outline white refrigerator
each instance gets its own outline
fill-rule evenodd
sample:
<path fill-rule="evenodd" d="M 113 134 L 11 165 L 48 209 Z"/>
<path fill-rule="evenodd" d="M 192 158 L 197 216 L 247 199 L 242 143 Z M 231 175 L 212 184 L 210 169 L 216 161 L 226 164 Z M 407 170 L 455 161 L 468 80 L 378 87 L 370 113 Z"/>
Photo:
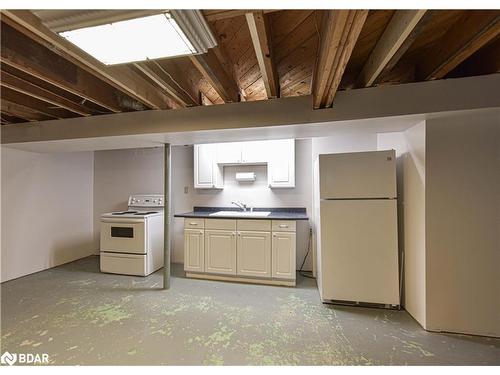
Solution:
<path fill-rule="evenodd" d="M 397 224 L 396 159 L 394 150 L 383 151 L 331 154 L 320 154 L 315 163 L 315 200 L 314 204 L 316 236 L 317 281 L 322 302 L 331 302 L 369 303 L 395 306 L 400 305 Z"/>

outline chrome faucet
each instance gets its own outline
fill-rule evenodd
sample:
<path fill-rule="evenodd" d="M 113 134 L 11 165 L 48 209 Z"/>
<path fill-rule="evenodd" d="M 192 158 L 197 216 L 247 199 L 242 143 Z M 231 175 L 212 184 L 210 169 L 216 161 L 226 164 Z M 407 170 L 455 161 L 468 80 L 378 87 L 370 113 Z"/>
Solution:
<path fill-rule="evenodd" d="M 231 202 L 231 204 L 233 204 L 240 208 L 242 211 L 246 212 L 247 210 L 247 205 L 240 202 L 233 202 L 235 201 Z"/>

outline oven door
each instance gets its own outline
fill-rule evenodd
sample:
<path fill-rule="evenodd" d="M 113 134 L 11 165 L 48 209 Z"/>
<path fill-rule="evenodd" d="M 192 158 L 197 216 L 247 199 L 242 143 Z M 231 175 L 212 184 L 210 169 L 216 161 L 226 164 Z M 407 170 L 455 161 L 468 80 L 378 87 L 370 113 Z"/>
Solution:
<path fill-rule="evenodd" d="M 146 222 L 144 219 L 114 219 L 102 218 L 101 221 L 100 246 L 100 251 L 107 252 L 141 254 L 145 254 L 147 251 Z"/>

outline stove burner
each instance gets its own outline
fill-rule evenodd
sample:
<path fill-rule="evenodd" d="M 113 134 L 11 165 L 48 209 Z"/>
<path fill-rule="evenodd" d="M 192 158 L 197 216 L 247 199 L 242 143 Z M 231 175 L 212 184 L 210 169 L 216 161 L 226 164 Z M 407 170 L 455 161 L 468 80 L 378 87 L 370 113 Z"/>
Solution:
<path fill-rule="evenodd" d="M 138 212 L 133 214 L 135 215 L 139 215 L 144 216 L 142 215 L 155 214 L 159 212 L 156 211 L 150 211 L 146 212 Z"/>
<path fill-rule="evenodd" d="M 135 214 L 138 212 L 136 211 L 124 211 L 122 212 L 116 212 L 111 214 L 114 215 L 122 215 L 131 214 Z"/>

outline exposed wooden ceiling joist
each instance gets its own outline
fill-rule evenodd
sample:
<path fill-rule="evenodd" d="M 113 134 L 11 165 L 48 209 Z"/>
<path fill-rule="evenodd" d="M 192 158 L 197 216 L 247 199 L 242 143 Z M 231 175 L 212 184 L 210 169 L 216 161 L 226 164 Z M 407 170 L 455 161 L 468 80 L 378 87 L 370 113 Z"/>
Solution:
<path fill-rule="evenodd" d="M 46 27 L 41 20 L 29 11 L 23 10 L 2 10 L 2 14 L 5 22 L 7 22 L 29 36 L 34 35 L 40 39 L 44 40 L 55 52 L 64 57 L 76 65 L 82 68 L 111 85 L 125 94 L 144 104 L 150 108 L 159 109 L 169 109 L 166 97 L 162 92 L 137 74 L 128 66 L 117 67 L 105 65 L 75 46 L 71 43 Z"/>
<path fill-rule="evenodd" d="M 12 89 L 35 98 L 57 106 L 83 116 L 87 116 L 93 114 L 90 110 L 82 106 L 54 93 L 15 76 L 2 70 L 1 73 L 1 85 L 8 88 Z"/>
<path fill-rule="evenodd" d="M 357 86 L 362 87 L 372 86 L 376 79 L 404 44 L 426 12 L 426 10 L 398 10 L 392 17 L 384 32 L 371 53 L 364 66 L 359 76 Z M 406 49 L 410 45 L 406 43 Z"/>
<path fill-rule="evenodd" d="M 447 78 L 480 75 L 490 73 L 496 73 L 500 72 L 500 35 L 498 37 L 479 51 L 477 52 L 468 59 L 458 66 L 446 76 Z"/>
<path fill-rule="evenodd" d="M 467 11 L 443 37 L 439 42 L 439 44 L 432 49 L 432 53 L 426 56 L 422 60 L 418 67 L 418 77 L 422 80 L 440 79 L 466 59 L 500 34 L 500 11 L 475 11 Z"/>
<path fill-rule="evenodd" d="M 53 118 L 60 119 L 64 118 L 75 117 L 75 115 L 68 111 L 59 107 L 57 107 L 35 98 L 3 86 L 1 94 L 2 98 L 12 103 L 18 104 L 31 109 L 37 112 L 48 116 Z"/>
<path fill-rule="evenodd" d="M 321 33 L 320 49 L 313 82 L 313 98 L 314 108 L 330 107 L 345 69 L 362 28 L 368 14 L 368 10 L 330 10 L 323 16 L 323 25 Z"/>
<path fill-rule="evenodd" d="M 190 56 L 190 59 L 196 67 L 217 92 L 224 102 L 237 102 L 239 95 L 239 89 L 234 79 L 227 74 L 224 68 L 218 59 L 214 50 L 216 47 L 203 54 Z"/>
<path fill-rule="evenodd" d="M 2 111 L 0 114 L 1 119 L 2 123 L 6 124 L 15 123 L 19 123 L 27 121 L 27 120 L 22 118 L 10 115 Z"/>
<path fill-rule="evenodd" d="M 27 121 L 41 121 L 54 119 L 55 117 L 42 114 L 30 108 L 7 100 L 2 97 L 0 103 L 1 111 L 13 116 L 23 119 Z"/>
<path fill-rule="evenodd" d="M 210 22 L 224 19 L 238 17 L 254 11 L 252 10 L 247 10 L 239 9 L 235 10 L 221 9 L 217 10 L 216 8 L 211 10 L 203 10 L 203 14 L 206 20 Z M 278 10 L 265 9 L 267 10 L 263 10 L 264 13 L 270 13 Z"/>
<path fill-rule="evenodd" d="M 246 18 L 255 52 L 266 92 L 267 98 L 276 98 L 279 94 L 279 87 L 278 78 L 273 60 L 272 45 L 270 38 L 269 24 L 262 10 L 257 12 L 247 13 Z"/>
<path fill-rule="evenodd" d="M 200 105 L 199 101 L 189 95 L 189 93 L 167 72 L 155 61 L 151 61 L 149 62 L 136 63 L 133 65 L 138 69 L 166 92 L 178 103 L 183 107 Z"/>
<path fill-rule="evenodd" d="M 28 38 L 5 25 L 2 26 L 1 40 L 2 44 L 0 61 L 4 64 L 9 65 L 28 74 L 49 82 L 54 85 L 66 90 L 93 102 L 113 112 L 121 112 L 123 108 L 119 98 L 113 88 L 86 71 L 70 63 L 66 60 L 58 55 L 45 49 L 38 44 L 33 42 Z"/>

